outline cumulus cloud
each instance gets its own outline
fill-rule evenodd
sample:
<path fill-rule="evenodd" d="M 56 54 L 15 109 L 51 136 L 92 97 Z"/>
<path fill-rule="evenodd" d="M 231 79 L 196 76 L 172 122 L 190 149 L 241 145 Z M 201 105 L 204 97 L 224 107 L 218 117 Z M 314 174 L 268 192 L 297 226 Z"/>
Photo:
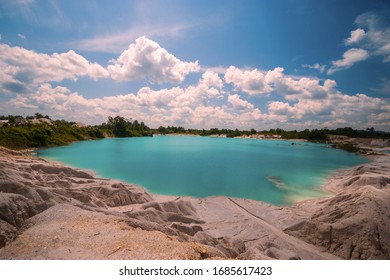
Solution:
<path fill-rule="evenodd" d="M 235 110 L 243 111 L 246 110 L 250 110 L 254 109 L 254 105 L 245 100 L 241 99 L 239 95 L 238 94 L 228 95 L 228 101 L 232 106 Z"/>
<path fill-rule="evenodd" d="M 379 129 L 390 127 L 390 105 L 386 99 L 373 98 L 364 94 L 348 95 L 337 90 L 337 85 L 335 80 L 286 74 L 282 66 L 268 71 L 256 69 L 242 69 L 231 66 L 224 70 L 220 68 L 200 68 L 197 62 L 183 62 L 146 37 L 141 37 L 106 68 L 96 63 L 92 63 L 72 50 L 65 53 L 43 54 L 17 47 L 0 45 L 0 92 L 4 93 L 0 107 L 3 112 L 9 108 L 15 108 L 21 113 L 34 113 L 38 111 L 54 117 L 94 124 L 106 121 L 108 116 L 118 115 L 143 121 L 153 128 L 162 125 L 179 125 L 196 128 L 270 128 L 279 127 L 288 129 L 325 126 L 332 127 L 345 124 L 356 127 L 372 126 Z M 76 80 L 80 77 L 89 77 L 96 80 L 104 77 L 119 81 L 140 80 L 147 80 L 153 83 L 181 83 L 188 74 L 195 71 L 203 71 L 199 80 L 188 85 L 176 85 L 172 87 L 158 86 L 154 89 L 150 86 L 143 87 L 135 92 L 98 98 L 87 98 L 80 93 L 58 84 L 65 80 Z M 364 50 L 356 48 L 346 52 L 341 60 L 334 62 L 330 70 L 335 71 L 346 68 L 368 57 Z M 382 45 L 383 52 L 387 51 L 388 45 Z M 320 70 L 321 65 L 309 65 Z M 368 38 L 363 38 L 356 43 L 361 43 Z M 262 99 L 257 96 L 267 96 Z M 231 84 L 233 89 L 226 84 Z"/>
<path fill-rule="evenodd" d="M 270 114 L 277 115 L 288 115 L 292 114 L 292 108 L 289 103 L 285 102 L 277 101 L 273 101 L 268 104 L 268 109 Z"/>
<path fill-rule="evenodd" d="M 263 94 L 267 94 L 274 92 L 285 97 L 288 100 L 296 100 L 300 98 L 323 98 L 329 93 L 333 92 L 336 82 L 329 79 L 323 81 L 319 79 L 310 77 L 286 75 L 282 67 L 276 67 L 275 69 L 267 71 L 261 71 L 256 69 L 252 70 L 242 70 L 230 65 L 225 74 L 225 82 L 232 83 L 236 91 L 240 90 L 249 94 L 250 95 Z"/>
<path fill-rule="evenodd" d="M 198 72 L 200 69 L 198 62 L 188 62 L 182 61 L 162 48 L 155 42 L 145 37 L 140 37 L 126 50 L 115 60 L 111 60 L 107 68 L 104 67 L 97 63 L 90 62 L 85 58 L 72 50 L 65 53 L 58 53 L 48 54 L 40 53 L 20 47 L 14 47 L 4 44 L 0 44 L 0 67 L 4 70 L 0 74 L 0 87 L 4 93 L 22 93 L 26 91 L 33 90 L 42 83 L 49 82 L 60 82 L 66 79 L 75 81 L 80 77 L 86 76 L 96 80 L 100 78 L 111 78 L 118 81 L 146 80 L 152 83 L 181 83 L 190 72 Z M 217 74 L 211 71 L 206 71 L 204 76 L 208 83 L 218 83 L 213 86 L 220 89 L 223 85 L 223 81 L 219 78 Z"/>
<path fill-rule="evenodd" d="M 145 37 L 140 37 L 123 52 L 117 60 L 112 60 L 110 65 L 108 66 L 108 70 L 112 78 L 119 81 L 141 80 L 145 79 L 154 83 L 181 83 L 189 73 L 199 71 L 200 67 L 198 61 L 192 62 L 186 62 L 180 60 L 163 48 L 157 43 Z"/>
<path fill-rule="evenodd" d="M 374 55 L 378 55 L 383 57 L 383 62 L 390 62 L 390 28 L 388 20 L 388 12 L 384 11 L 382 14 L 381 12 L 375 13 L 371 12 L 365 13 L 361 15 L 357 18 L 355 22 L 362 30 L 362 27 L 365 31 L 364 37 L 358 42 L 358 46 L 362 47 L 370 51 Z"/>
<path fill-rule="evenodd" d="M 67 119 L 71 118 L 78 121 L 83 120 L 88 123 L 97 123 L 105 121 L 109 115 L 119 114 L 127 117 L 145 121 L 148 125 L 156 127 L 163 125 L 185 125 L 198 128 L 218 126 L 223 127 L 242 127 L 260 118 L 261 114 L 259 109 L 237 95 L 230 96 L 227 103 L 231 105 L 217 105 L 215 101 L 227 96 L 218 89 L 221 85 L 214 73 L 208 72 L 203 74 L 197 85 L 189 86 L 184 88 L 178 87 L 156 90 L 147 87 L 141 88 L 139 92 L 100 98 L 86 98 L 76 92 L 72 92 L 68 89 L 60 86 L 54 87 L 47 83 L 42 84 L 35 93 L 16 96 L 9 101 L 9 105 L 21 108 L 34 110 L 38 109 L 54 117 Z"/>
<path fill-rule="evenodd" d="M 224 78 L 227 83 L 233 83 L 235 90 L 241 90 L 251 95 L 264 94 L 271 92 L 272 88 L 266 83 L 264 73 L 256 69 L 252 70 L 242 70 L 234 66 L 230 66 L 226 71 Z"/>
<path fill-rule="evenodd" d="M 388 11 L 383 13 L 379 12 L 377 13 L 371 12 L 365 13 L 357 17 L 355 22 L 359 28 L 365 30 L 365 34 L 364 39 L 360 42 L 367 48 L 376 49 L 390 42 L 390 28 L 388 20 Z"/>
<path fill-rule="evenodd" d="M 356 48 L 352 48 L 344 53 L 342 59 L 334 61 L 332 61 L 332 67 L 328 69 L 327 73 L 330 74 L 340 70 L 349 68 L 351 67 L 358 62 L 365 60 L 369 57 L 369 54 L 367 50 Z"/>
<path fill-rule="evenodd" d="M 383 57 L 383 62 L 386 63 L 390 62 L 390 27 L 388 23 L 388 16 L 387 12 L 379 13 L 368 12 L 358 16 L 354 23 L 359 27 L 351 32 L 350 37 L 344 40 L 346 46 L 354 45 L 358 48 L 353 48 L 347 51 L 343 54 L 343 58 L 332 62 L 332 67 L 326 72 L 330 74 L 343 69 L 348 69 L 356 63 L 372 56 L 379 56 Z"/>
<path fill-rule="evenodd" d="M 209 87 L 213 87 L 218 89 L 222 89 L 224 85 L 224 84 L 222 80 L 217 73 L 211 70 L 207 70 L 203 73 L 202 78 L 202 82 Z"/>
<path fill-rule="evenodd" d="M 307 77 L 295 78 L 287 77 L 285 81 L 295 81 L 303 89 L 312 83 L 324 92 L 320 98 L 308 93 L 297 93 L 296 98 L 288 99 L 289 95 L 285 95 L 283 101 L 272 100 L 268 104 L 265 111 L 261 110 L 238 93 L 233 94 L 222 92 L 221 85 L 216 74 L 212 72 L 204 73 L 197 84 L 184 87 L 177 87 L 155 90 L 148 87 L 142 88 L 135 93 L 97 98 L 87 98 L 76 92 L 72 92 L 65 87 L 58 86 L 54 87 L 47 83 L 43 83 L 34 93 L 14 96 L 7 104 L 28 110 L 44 112 L 54 117 L 69 119 L 91 123 L 99 123 L 105 121 L 108 116 L 117 114 L 142 121 L 153 127 L 157 127 L 161 125 L 180 125 L 197 128 L 223 127 L 232 128 L 250 128 L 281 127 L 286 129 L 325 126 L 333 127 L 344 123 L 349 125 L 353 124 L 359 126 L 390 127 L 390 105 L 384 100 L 367 96 L 363 94 L 347 95 L 335 90 L 336 82 L 329 80 L 316 84 Z M 269 71 L 265 75 L 273 78 L 278 77 L 283 82 L 284 76 L 280 70 Z"/>
<path fill-rule="evenodd" d="M 311 121 L 318 126 L 336 127 L 340 125 L 352 125 L 363 128 L 368 125 L 383 128 L 388 128 L 390 124 L 389 110 L 390 110 L 389 104 L 379 98 L 375 98 L 362 94 L 348 95 L 337 92 L 321 100 L 309 99 L 302 99 L 295 103 L 291 104 L 287 102 L 273 101 L 268 104 L 268 119 L 291 125 L 295 127 L 303 127 Z M 387 113 L 387 117 L 383 116 Z"/>
<path fill-rule="evenodd" d="M 46 82 L 60 82 L 66 79 L 75 80 L 82 76 L 87 76 L 94 79 L 108 76 L 108 71 L 97 63 L 91 63 L 75 52 L 71 50 L 66 53 L 55 53 L 51 55 L 36 52 L 19 47 L 11 47 L 5 44 L 0 44 L 0 65 L 2 69 L 2 73 L 0 77 L 1 87 L 7 92 L 17 92 L 23 87 L 27 88 L 33 86 Z M 13 86 L 6 87 L 7 84 Z"/>
<path fill-rule="evenodd" d="M 354 44 L 357 43 L 363 39 L 366 34 L 364 30 L 365 29 L 358 28 L 358 29 L 351 31 L 351 36 L 345 40 L 345 44 L 348 45 Z"/>
<path fill-rule="evenodd" d="M 265 76 L 268 84 L 273 87 L 273 90 L 277 93 L 285 97 L 286 100 L 296 100 L 304 98 L 315 99 L 320 99 L 326 97 L 329 93 L 333 93 L 337 83 L 333 80 L 327 79 L 324 81 L 320 79 L 311 77 L 300 76 L 284 75 L 284 68 L 278 67 L 273 70 L 268 71 Z"/>

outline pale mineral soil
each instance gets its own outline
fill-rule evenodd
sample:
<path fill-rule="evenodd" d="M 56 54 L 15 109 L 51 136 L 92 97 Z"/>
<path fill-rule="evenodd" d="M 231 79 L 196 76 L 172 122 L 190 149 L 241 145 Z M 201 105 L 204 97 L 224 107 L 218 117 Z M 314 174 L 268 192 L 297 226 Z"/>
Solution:
<path fill-rule="evenodd" d="M 330 193 L 327 197 L 302 201 L 291 206 L 280 207 L 257 201 L 224 197 L 199 198 L 159 196 L 149 194 L 141 187 L 112 180 L 95 178 L 92 173 L 0 148 L 0 259 L 219 259 L 223 258 L 240 259 L 390 259 L 390 155 L 371 156 L 374 162 L 338 172 L 330 178 L 324 189 Z"/>

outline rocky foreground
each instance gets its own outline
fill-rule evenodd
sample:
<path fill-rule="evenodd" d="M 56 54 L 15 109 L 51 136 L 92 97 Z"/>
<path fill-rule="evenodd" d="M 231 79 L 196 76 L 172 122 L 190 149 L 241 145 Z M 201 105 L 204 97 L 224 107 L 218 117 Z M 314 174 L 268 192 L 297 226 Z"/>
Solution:
<path fill-rule="evenodd" d="M 91 173 L 25 155 L 21 153 L 0 148 L 0 259 L 219 259 L 223 258 L 250 259 L 390 259 L 390 156 L 375 156 L 373 163 L 342 171 L 332 177 L 324 188 L 331 193 L 326 198 L 307 200 L 288 207 L 279 207 L 257 201 L 219 197 L 200 199 L 185 197 L 167 197 L 150 195 L 140 187 L 111 180 L 96 178 Z"/>

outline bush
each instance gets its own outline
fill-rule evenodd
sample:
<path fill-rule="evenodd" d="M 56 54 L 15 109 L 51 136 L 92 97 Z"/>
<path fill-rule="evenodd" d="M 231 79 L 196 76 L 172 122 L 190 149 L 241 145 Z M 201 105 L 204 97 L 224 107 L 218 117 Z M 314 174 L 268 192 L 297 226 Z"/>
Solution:
<path fill-rule="evenodd" d="M 337 144 L 331 145 L 335 148 L 341 149 L 349 152 L 353 152 L 355 153 L 360 152 L 360 148 L 354 144 L 352 143 L 341 143 Z"/>

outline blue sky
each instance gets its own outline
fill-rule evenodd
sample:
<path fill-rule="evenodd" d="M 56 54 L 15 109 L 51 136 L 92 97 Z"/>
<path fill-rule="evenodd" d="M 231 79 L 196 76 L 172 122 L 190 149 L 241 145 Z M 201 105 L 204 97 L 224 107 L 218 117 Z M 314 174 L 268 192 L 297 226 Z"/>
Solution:
<path fill-rule="evenodd" d="M 268 129 L 277 127 L 291 129 L 351 126 L 364 129 L 368 127 L 390 131 L 390 5 L 387 1 L 311 0 L 243 1 L 78 1 L 0 0 L 0 66 L 3 70 L 0 76 L 0 114 L 33 114 L 38 111 L 57 119 L 74 120 L 90 124 L 101 123 L 109 116 L 119 115 L 143 121 L 153 127 L 161 125 L 182 125 L 186 127 L 206 128 L 215 127 Z"/>

